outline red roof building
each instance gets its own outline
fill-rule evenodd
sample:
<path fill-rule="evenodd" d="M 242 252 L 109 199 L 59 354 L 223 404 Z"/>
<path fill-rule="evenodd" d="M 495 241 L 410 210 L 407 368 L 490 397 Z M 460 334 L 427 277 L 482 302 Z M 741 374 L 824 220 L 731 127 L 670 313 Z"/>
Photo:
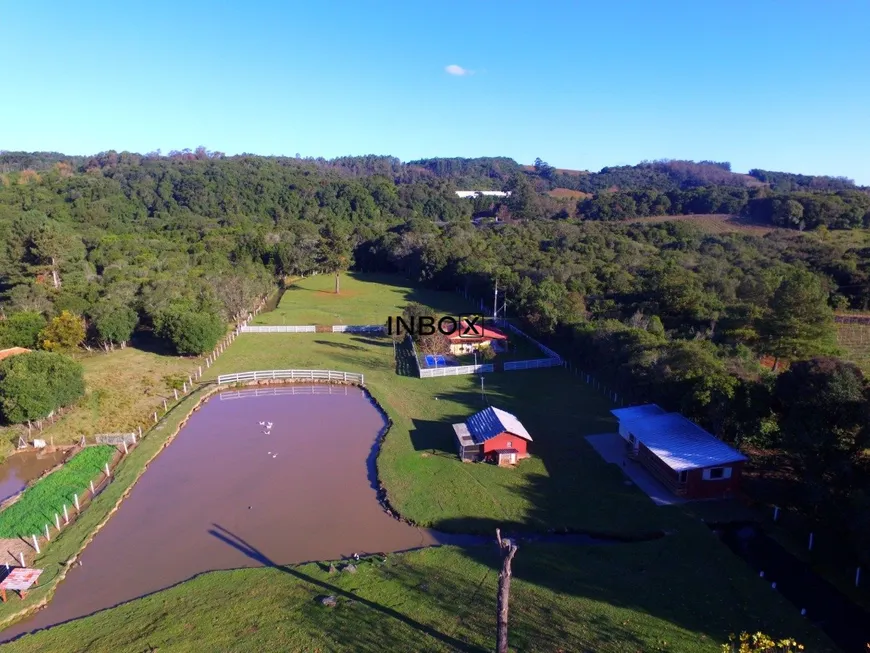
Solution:
<path fill-rule="evenodd" d="M 637 460 L 661 483 L 676 495 L 692 499 L 706 499 L 732 497 L 737 493 L 743 466 L 747 458 L 742 454 L 678 413 L 668 413 L 654 404 L 611 410 L 612 414 L 619 420 L 619 433 L 626 442 L 626 450 L 629 457 Z"/>
<path fill-rule="evenodd" d="M 489 347 L 495 342 L 505 345 L 507 344 L 508 336 L 500 330 L 477 323 L 470 327 L 464 319 L 453 332 L 446 335 L 450 345 L 450 352 L 455 355 L 459 355 L 473 351 L 482 347 Z"/>
<path fill-rule="evenodd" d="M 528 432 L 515 416 L 497 408 L 489 407 L 468 418 L 465 422 L 453 425 L 460 459 L 464 462 L 469 462 L 486 460 L 501 465 L 512 465 L 529 456 L 527 445 L 532 439 Z"/>

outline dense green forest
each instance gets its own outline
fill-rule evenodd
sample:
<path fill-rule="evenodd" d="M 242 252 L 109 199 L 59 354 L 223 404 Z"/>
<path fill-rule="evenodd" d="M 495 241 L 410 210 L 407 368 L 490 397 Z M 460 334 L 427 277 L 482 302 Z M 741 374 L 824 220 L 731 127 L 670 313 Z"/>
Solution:
<path fill-rule="evenodd" d="M 870 470 L 868 466 L 868 386 L 860 370 L 837 357 L 833 310 L 867 307 L 870 300 L 870 252 L 778 229 L 764 238 L 740 234 L 706 235 L 685 223 L 631 224 L 626 217 L 678 213 L 742 213 L 761 221 L 798 229 L 861 228 L 870 224 L 870 194 L 844 179 L 759 171 L 739 176 L 724 162 L 655 162 L 585 174 L 557 171 L 542 161 L 525 167 L 505 158 L 401 160 L 379 156 L 314 159 L 223 155 L 200 148 L 161 155 L 108 152 L 92 157 L 68 157 L 54 153 L 0 154 L 0 343 L 60 351 L 77 346 L 112 348 L 143 332 L 153 334 L 182 355 L 209 350 L 226 324 L 238 319 L 284 276 L 346 269 L 397 272 L 423 284 L 490 297 L 495 279 L 507 297 L 507 313 L 623 394 L 682 411 L 743 448 L 781 451 L 796 469 L 792 505 L 827 522 L 850 543 L 855 557 L 866 558 L 870 536 Z M 510 189 L 507 200 L 458 199 L 455 189 Z M 546 192 L 558 186 L 593 193 L 578 202 L 551 198 Z M 501 217 L 486 227 L 471 220 L 482 213 Z"/>

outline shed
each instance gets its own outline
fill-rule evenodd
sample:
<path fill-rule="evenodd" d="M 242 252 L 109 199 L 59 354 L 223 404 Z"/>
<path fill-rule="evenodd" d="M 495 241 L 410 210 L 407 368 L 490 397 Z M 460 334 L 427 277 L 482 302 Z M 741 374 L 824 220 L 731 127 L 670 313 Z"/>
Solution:
<path fill-rule="evenodd" d="M 520 460 L 529 456 L 528 443 L 533 439 L 520 421 L 512 414 L 495 407 L 489 407 L 468 418 L 465 422 L 453 424 L 460 460 L 467 462 L 486 460 L 502 465 L 516 464 Z"/>
<path fill-rule="evenodd" d="M 639 461 L 656 478 L 677 495 L 693 499 L 726 497 L 734 495 L 738 489 L 743 465 L 748 458 L 679 413 L 668 413 L 655 404 L 612 410 L 612 414 L 619 420 L 619 434 L 625 439 L 628 456 Z"/>

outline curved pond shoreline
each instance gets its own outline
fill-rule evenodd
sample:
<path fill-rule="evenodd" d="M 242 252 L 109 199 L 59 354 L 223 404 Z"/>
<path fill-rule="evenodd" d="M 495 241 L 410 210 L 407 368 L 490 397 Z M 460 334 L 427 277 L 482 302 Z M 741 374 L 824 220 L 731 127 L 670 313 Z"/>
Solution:
<path fill-rule="evenodd" d="M 393 424 L 385 410 L 366 388 L 350 383 L 346 385 L 359 387 L 368 402 L 377 409 L 381 425 L 375 437 L 366 446 L 367 485 L 375 491 L 381 510 L 387 515 L 420 533 L 416 539 L 420 546 L 411 544 L 391 551 L 397 552 L 444 545 L 471 546 L 493 544 L 495 538 L 491 535 L 440 532 L 422 528 L 400 515 L 391 507 L 385 488 L 377 476 L 376 464 L 381 445 Z M 269 381 L 226 386 L 207 385 L 201 390 L 202 394 L 178 424 L 173 433 L 169 434 L 143 466 L 138 475 L 120 496 L 114 506 L 87 536 L 78 552 L 69 562 L 75 561 L 88 548 L 124 502 L 129 499 L 134 487 L 138 487 L 145 471 L 189 423 L 192 417 L 220 392 L 249 389 L 253 386 L 276 385 L 289 385 Z M 627 540 L 623 538 L 605 538 L 600 534 L 578 533 L 519 533 L 520 541 L 553 542 L 587 545 L 614 543 Z M 31 631 L 46 628 L 105 609 L 113 605 L 122 604 L 181 582 L 177 581 L 136 595 L 120 601 L 108 602 L 84 614 L 31 628 L 24 624 L 7 629 L 6 633 L 0 634 L 0 641 L 6 641 Z M 73 566 L 69 563 L 59 574 L 50 591 L 41 601 L 7 618 L 7 622 L 24 619 L 30 614 L 47 606 Z M 309 558 L 315 562 L 332 557 L 325 550 L 322 556 L 315 551 Z M 213 569 L 195 569 L 187 579 Z M 126 513 L 122 511 L 114 518 L 126 521 Z M 654 539 L 665 534 L 658 533 L 644 539 Z M 269 562 L 254 559 L 258 566 Z M 292 565 L 301 564 L 303 560 L 293 560 Z M 75 576 L 82 576 L 83 571 L 77 571 Z M 233 567 L 221 566 L 214 569 L 224 569 Z M 300 385 L 315 385 L 309 381 Z M 216 538 L 222 535 L 212 533 Z M 11 637 L 3 635 L 10 633 Z"/>

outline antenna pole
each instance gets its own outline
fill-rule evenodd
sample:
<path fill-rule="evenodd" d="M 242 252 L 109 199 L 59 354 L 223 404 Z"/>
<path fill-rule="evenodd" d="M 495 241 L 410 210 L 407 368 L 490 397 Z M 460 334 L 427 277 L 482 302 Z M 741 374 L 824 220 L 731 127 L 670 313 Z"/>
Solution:
<path fill-rule="evenodd" d="M 494 300 L 494 304 L 493 306 L 494 310 L 493 319 L 497 318 L 498 306 L 498 284 L 497 277 L 495 281 Z"/>

